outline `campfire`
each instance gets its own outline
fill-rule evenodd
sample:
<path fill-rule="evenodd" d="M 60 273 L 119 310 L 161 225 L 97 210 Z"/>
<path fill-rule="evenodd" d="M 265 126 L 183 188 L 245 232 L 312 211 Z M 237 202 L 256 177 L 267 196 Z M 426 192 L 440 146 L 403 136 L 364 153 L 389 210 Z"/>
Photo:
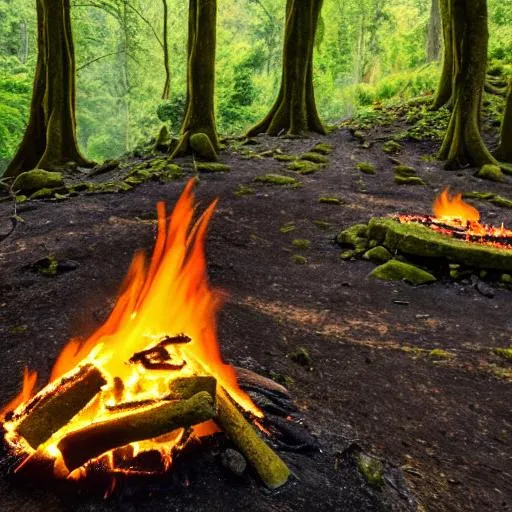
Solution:
<path fill-rule="evenodd" d="M 449 188 L 445 188 L 435 200 L 433 207 L 433 216 L 417 215 L 398 215 L 393 217 L 402 224 L 413 223 L 419 223 L 435 231 L 456 239 L 501 249 L 512 249 L 512 230 L 506 229 L 503 225 L 499 227 L 480 223 L 480 212 L 474 207 L 464 201 L 461 193 L 450 194 Z"/>
<path fill-rule="evenodd" d="M 135 255 L 116 303 L 107 321 L 85 341 L 73 339 L 66 345 L 54 364 L 49 383 L 34 396 L 36 373 L 25 370 L 22 391 L 2 410 L 5 441 L 11 454 L 20 460 L 15 470 L 17 474 L 49 474 L 56 478 L 74 480 L 86 478 L 91 471 L 100 467 L 108 474 L 141 474 L 168 471 L 178 453 L 194 442 L 223 430 L 267 486 L 274 489 L 285 483 L 289 475 L 288 468 L 257 431 L 262 428 L 263 413 L 239 386 L 234 368 L 223 362 L 216 336 L 216 314 L 222 302 L 222 293 L 209 287 L 207 278 L 204 242 L 206 230 L 215 208 L 214 201 L 194 223 L 194 180 L 190 180 L 169 219 L 163 202 L 157 205 L 158 222 L 156 243 L 149 264 L 141 251 Z M 154 463 L 155 453 L 158 460 L 157 470 Z"/>

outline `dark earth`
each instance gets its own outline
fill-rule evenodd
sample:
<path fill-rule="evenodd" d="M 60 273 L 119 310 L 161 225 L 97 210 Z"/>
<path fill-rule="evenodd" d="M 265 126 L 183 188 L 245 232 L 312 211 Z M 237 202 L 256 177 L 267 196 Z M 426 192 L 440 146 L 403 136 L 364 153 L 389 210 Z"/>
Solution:
<path fill-rule="evenodd" d="M 491 350 L 510 346 L 512 329 L 512 291 L 491 283 L 492 293 L 468 280 L 414 287 L 402 282 L 385 283 L 367 278 L 374 265 L 365 261 L 342 261 L 334 237 L 340 230 L 375 216 L 399 212 L 430 213 L 433 199 L 447 184 L 460 191 L 491 191 L 512 199 L 512 182 L 496 183 L 472 177 L 475 170 L 445 171 L 439 162 L 420 157 L 434 154 L 437 143 L 407 141 L 399 155 L 389 156 L 382 151 L 382 142 L 400 127 L 374 129 L 363 144 L 346 129 L 335 130 L 327 136 L 292 140 L 257 137 L 257 146 L 230 147 L 220 158 L 232 168 L 230 173 L 201 174 L 197 194 L 203 209 L 215 196 L 221 199 L 209 232 L 207 247 L 210 281 L 230 293 L 220 317 L 219 341 L 226 359 L 286 384 L 322 449 L 314 454 L 283 454 L 299 478 L 273 494 L 263 489 L 254 477 L 235 478 L 223 469 L 214 450 L 198 450 L 191 461 L 180 463 L 164 483 L 157 480 L 119 490 L 104 501 L 100 493 L 48 488 L 46 483 L 14 481 L 5 473 L 0 479 L 0 510 L 57 510 L 281 510 L 411 510 L 415 508 L 397 491 L 371 489 L 357 472 L 347 470 L 342 460 L 352 443 L 400 468 L 418 501 L 418 511 L 512 511 L 512 364 Z M 0 402 L 7 402 L 19 389 L 23 367 L 38 370 L 41 385 L 47 378 L 55 357 L 70 336 L 87 336 L 107 316 L 135 249 L 151 250 L 155 233 L 155 203 L 162 199 L 172 207 L 184 186 L 185 178 L 168 183 L 149 181 L 126 193 L 81 195 L 61 201 L 33 201 L 20 205 L 17 212 L 22 218 L 11 235 L 0 243 L 0 324 L 2 367 Z M 272 157 L 244 159 L 240 150 L 249 148 L 258 152 L 278 147 L 286 154 L 301 154 L 319 142 L 333 144 L 327 167 L 311 175 L 298 175 Z M 396 185 L 392 159 L 414 167 L 427 185 Z M 72 262 L 68 271 L 50 277 L 32 268 L 34 263 L 49 255 Z M 512 224 L 512 210 L 474 200 L 486 222 Z M 271 172 L 296 177 L 304 186 L 297 188 L 254 183 L 254 177 Z M 12 201 L 0 202 L 1 231 L 9 231 Z M 376 164 L 376 175 L 365 175 L 354 166 L 362 161 Z M 297 362 L 290 354 L 302 346 L 311 360 Z M 239 184 L 254 188 L 254 194 L 235 196 Z M 292 247 L 293 239 L 311 240 L 310 249 Z M 320 196 L 341 198 L 341 204 L 319 203 Z M 448 351 L 450 358 L 431 355 L 432 348 Z M 193 176 L 190 158 L 179 162 Z M 306 264 L 298 264 L 294 254 L 306 257 Z M 283 234 L 280 228 L 293 224 L 295 229 Z M 320 227 L 312 221 L 329 222 Z"/>

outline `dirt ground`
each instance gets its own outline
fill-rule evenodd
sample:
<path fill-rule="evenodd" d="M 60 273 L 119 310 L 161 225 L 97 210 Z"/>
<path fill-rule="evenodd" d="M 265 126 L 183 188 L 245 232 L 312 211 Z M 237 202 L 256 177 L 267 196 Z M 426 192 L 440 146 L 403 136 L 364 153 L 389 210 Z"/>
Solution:
<path fill-rule="evenodd" d="M 367 149 L 344 128 L 324 137 L 294 140 L 279 140 L 261 137 L 255 151 L 278 147 L 286 154 L 300 154 L 321 141 L 334 145 L 326 168 L 312 175 L 298 176 L 273 158 L 243 159 L 238 151 L 227 150 L 220 159 L 231 166 L 231 172 L 201 175 L 197 193 L 203 207 L 216 196 L 221 200 L 209 233 L 207 246 L 210 281 L 230 294 L 221 315 L 219 337 L 225 359 L 286 381 L 311 430 L 327 449 L 311 458 L 311 467 L 322 467 L 322 479 L 296 484 L 293 489 L 272 496 L 258 488 L 237 486 L 231 499 L 222 474 L 213 470 L 213 483 L 195 494 L 193 480 L 182 498 L 145 495 L 145 506 L 136 507 L 128 496 L 124 501 L 75 505 L 74 510 L 124 509 L 242 510 L 377 510 L 376 505 L 349 505 L 340 489 L 351 484 L 336 474 L 332 457 L 346 433 L 351 431 L 361 446 L 400 467 L 425 511 L 512 511 L 512 364 L 492 353 L 493 348 L 510 346 L 512 329 L 512 291 L 496 287 L 494 298 L 485 297 L 469 283 L 440 282 L 416 288 L 400 282 L 384 283 L 367 278 L 374 264 L 363 261 L 342 261 L 334 237 L 340 230 L 358 222 L 367 222 L 371 216 L 402 212 L 429 213 L 434 196 L 447 184 L 457 191 L 493 191 L 512 199 L 512 181 L 500 185 L 473 177 L 474 168 L 456 172 L 443 170 L 440 163 L 420 158 L 434 152 L 435 144 L 408 142 L 396 159 L 417 169 L 427 186 L 395 185 L 390 157 L 382 151 L 383 131 L 368 140 L 377 140 Z M 3 403 L 18 391 L 23 366 L 37 370 L 44 381 L 59 350 L 70 336 L 86 336 L 106 317 L 135 249 L 153 247 L 155 201 L 163 199 L 172 207 L 186 179 L 165 184 L 149 181 L 126 193 L 83 195 L 62 201 L 28 202 L 17 211 L 24 220 L 10 237 L 0 243 L 0 349 L 3 365 L 0 399 Z M 21 491 L 2 484 L 2 510 L 29 510 L 66 508 L 63 501 L 45 498 L 38 502 Z M 29 266 L 49 254 L 79 264 L 74 270 L 50 278 L 32 270 Z M 293 188 L 253 183 L 254 177 L 269 172 L 298 177 L 303 187 Z M 487 222 L 512 224 L 512 210 L 476 202 Z M 287 356 L 300 345 L 311 354 L 311 367 L 300 366 Z M 12 205 L 0 203 L 0 231 L 7 231 Z M 362 174 L 354 165 L 363 160 L 377 165 L 376 175 Z M 451 352 L 452 357 L 437 359 L 428 354 L 435 347 Z M 254 194 L 237 197 L 234 193 L 240 184 L 254 188 Z M 290 243 L 295 239 L 311 240 L 310 249 L 297 249 Z M 341 204 L 319 203 L 320 196 L 341 198 Z M 305 255 L 307 264 L 296 264 L 293 255 Z M 284 234 L 279 229 L 292 222 L 296 229 Z M 297 460 L 297 470 L 309 461 L 306 457 Z M 209 501 L 222 494 L 223 506 Z M 321 229 L 313 221 L 329 222 L 327 229 Z"/>

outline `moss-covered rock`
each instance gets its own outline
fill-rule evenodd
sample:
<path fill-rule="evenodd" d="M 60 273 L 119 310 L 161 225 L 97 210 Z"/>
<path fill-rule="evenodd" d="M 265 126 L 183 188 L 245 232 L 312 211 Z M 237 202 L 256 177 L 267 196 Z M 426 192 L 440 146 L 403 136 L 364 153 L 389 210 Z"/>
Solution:
<path fill-rule="evenodd" d="M 497 348 L 493 350 L 494 353 L 504 358 L 512 361 L 512 347 L 507 347 L 509 348 Z"/>
<path fill-rule="evenodd" d="M 294 351 L 288 354 L 288 357 L 294 362 L 302 366 L 307 367 L 312 367 L 312 360 L 308 350 L 302 346 L 298 346 Z"/>
<path fill-rule="evenodd" d="M 391 141 L 388 141 L 383 144 L 382 149 L 386 154 L 390 154 L 392 155 L 397 154 L 402 150 L 403 146 L 397 142 L 393 140 L 389 140 Z"/>
<path fill-rule="evenodd" d="M 413 223 L 403 224 L 391 218 L 376 217 L 371 219 L 368 225 L 368 237 L 384 246 L 392 253 L 398 252 L 403 254 L 457 263 L 469 268 L 501 270 L 506 272 L 512 270 L 512 251 L 504 250 L 452 238 L 432 230 L 425 226 Z"/>
<path fill-rule="evenodd" d="M 312 220 L 312 223 L 320 229 L 325 230 L 329 229 L 331 226 L 331 224 L 329 222 L 321 220 Z"/>
<path fill-rule="evenodd" d="M 301 159 L 304 160 L 313 162 L 319 164 L 327 164 L 330 160 L 325 156 L 319 153 L 315 152 L 308 152 L 301 155 Z"/>
<path fill-rule="evenodd" d="M 450 352 L 443 349 L 437 348 L 436 349 L 432 349 L 429 353 L 429 357 L 433 359 L 441 360 L 444 359 L 452 359 L 454 356 L 454 354 Z"/>
<path fill-rule="evenodd" d="M 298 160 L 289 164 L 288 167 L 289 170 L 297 172 L 297 173 L 305 175 L 314 173 L 321 169 L 321 165 L 310 161 L 302 160 Z"/>
<path fill-rule="evenodd" d="M 20 174 L 15 180 L 12 186 L 13 191 L 32 192 L 45 188 L 51 189 L 63 186 L 64 182 L 62 177 L 62 173 L 58 172 L 51 172 L 41 169 L 35 169 Z"/>
<path fill-rule="evenodd" d="M 385 247 L 381 246 L 377 246 L 370 249 L 364 253 L 363 258 L 374 263 L 379 264 L 384 263 L 392 259 L 392 255 Z"/>
<path fill-rule="evenodd" d="M 329 154 L 333 151 L 333 147 L 331 144 L 327 143 L 318 143 L 309 151 L 317 153 L 324 155 L 328 155 Z"/>
<path fill-rule="evenodd" d="M 501 283 L 506 284 L 512 284 L 512 274 L 507 273 L 503 273 L 502 275 L 501 273 L 500 279 L 499 279 Z"/>
<path fill-rule="evenodd" d="M 306 239 L 294 239 L 291 243 L 293 247 L 300 249 L 309 249 L 311 245 L 311 241 Z"/>
<path fill-rule="evenodd" d="M 351 249 L 350 250 L 342 251 L 340 254 L 340 259 L 345 260 L 349 260 L 353 259 L 360 254 L 360 250 L 359 252 L 355 250 Z"/>
<path fill-rule="evenodd" d="M 199 132 L 191 135 L 189 141 L 192 149 L 197 157 L 204 160 L 208 162 L 213 162 L 217 161 L 217 154 L 213 145 L 208 136 L 205 133 Z"/>
<path fill-rule="evenodd" d="M 348 228 L 340 233 L 336 237 L 336 242 L 343 246 L 348 246 L 353 247 L 356 253 L 359 254 L 365 252 L 368 248 L 368 226 L 365 224 L 357 224 Z"/>
<path fill-rule="evenodd" d="M 395 260 L 391 260 L 375 268 L 370 274 L 371 277 L 387 281 L 405 281 L 411 284 L 416 285 L 431 283 L 437 280 L 432 274 L 420 268 L 410 264 Z"/>
<path fill-rule="evenodd" d="M 497 195 L 490 200 L 490 202 L 498 206 L 508 208 L 512 208 L 512 200 L 510 200 L 510 199 Z"/>
<path fill-rule="evenodd" d="M 201 173 L 207 173 L 228 172 L 231 170 L 230 166 L 221 163 L 207 162 L 198 162 L 196 165 L 197 171 Z"/>
<path fill-rule="evenodd" d="M 375 174 L 376 170 L 375 165 L 371 163 L 367 162 L 360 162 L 356 164 L 356 168 L 362 172 L 366 174 L 370 174 L 371 175 Z"/>
<path fill-rule="evenodd" d="M 505 177 L 499 166 L 490 164 L 486 164 L 479 169 L 475 175 L 476 177 L 496 182 L 503 182 L 505 179 Z"/>
<path fill-rule="evenodd" d="M 300 185 L 300 182 L 294 178 L 287 176 L 269 173 L 264 175 L 255 177 L 254 180 L 256 182 L 284 186 L 288 185 L 291 186 L 296 186 Z"/>

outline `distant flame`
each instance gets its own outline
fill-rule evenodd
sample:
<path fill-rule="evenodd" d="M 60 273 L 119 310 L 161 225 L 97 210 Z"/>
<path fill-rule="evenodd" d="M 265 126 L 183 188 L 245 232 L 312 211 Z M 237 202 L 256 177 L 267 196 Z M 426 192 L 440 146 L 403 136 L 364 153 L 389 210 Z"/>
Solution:
<path fill-rule="evenodd" d="M 101 420 L 108 407 L 121 401 L 159 399 L 163 397 L 169 388 L 169 382 L 176 378 L 197 375 L 211 375 L 242 408 L 258 417 L 263 416 L 246 393 L 239 388 L 234 369 L 223 362 L 216 336 L 216 315 L 222 303 L 222 293 L 209 287 L 207 276 L 207 266 L 204 250 L 204 240 L 208 224 L 215 210 L 216 200 L 209 206 L 197 221 L 193 222 L 195 211 L 193 191 L 195 180 L 190 180 L 176 204 L 170 219 L 167 218 L 165 205 L 161 202 L 157 204 L 158 231 L 151 261 L 147 264 L 143 252 L 136 252 L 115 305 L 107 321 L 84 342 L 74 339 L 70 340 L 56 360 L 50 379 L 52 381 L 81 365 L 91 363 L 102 370 L 108 382 L 100 394 L 45 444 L 47 452 L 58 456 L 57 444 L 64 435 L 88 423 Z M 152 347 L 166 336 L 173 336 L 183 332 L 192 340 L 188 343 L 167 348 L 173 360 L 186 363 L 176 370 L 152 371 L 128 362 L 133 355 Z M 32 394 L 35 382 L 35 373 L 25 372 L 23 392 L 4 407 L 4 413 L 13 409 L 18 414 Z M 165 438 L 165 442 L 159 439 L 133 443 L 134 453 L 147 447 L 160 450 L 163 456 L 169 452 L 169 438 L 172 446 L 180 441 L 182 433 L 176 432 Z M 218 431 L 217 425 L 211 421 L 196 426 L 193 433 L 199 437 Z M 115 390 L 115 378 L 123 383 L 123 398 L 118 398 Z M 12 433 L 16 426 L 15 421 L 7 421 L 3 428 Z M 40 393 L 52 393 L 53 382 Z M 71 475 L 75 477 L 82 472 L 76 471 Z"/>
<path fill-rule="evenodd" d="M 450 196 L 449 187 L 447 187 L 436 198 L 433 205 L 433 212 L 436 218 L 443 220 L 454 220 L 456 219 L 464 223 L 471 222 L 479 223 L 480 217 L 480 212 L 462 199 L 462 193 L 456 193 L 452 196 Z"/>

